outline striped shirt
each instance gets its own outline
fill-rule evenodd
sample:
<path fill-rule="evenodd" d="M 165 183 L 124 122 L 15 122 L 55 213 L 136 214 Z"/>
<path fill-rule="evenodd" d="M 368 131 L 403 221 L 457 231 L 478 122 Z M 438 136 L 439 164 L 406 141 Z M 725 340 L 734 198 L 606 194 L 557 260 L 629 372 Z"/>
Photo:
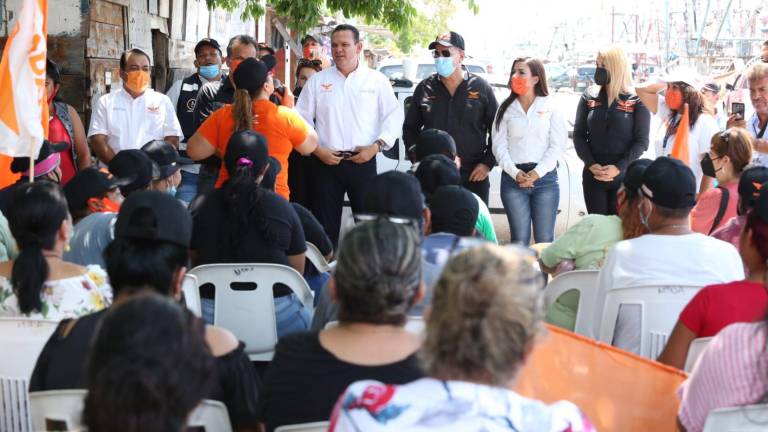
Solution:
<path fill-rule="evenodd" d="M 757 323 L 735 323 L 723 329 L 708 345 L 697 362 L 688 380 L 684 382 L 678 391 L 682 403 L 677 417 L 688 432 L 701 431 L 710 412 L 714 409 L 753 404 L 759 401 L 768 391 L 768 353 L 766 349 L 766 322 Z"/>

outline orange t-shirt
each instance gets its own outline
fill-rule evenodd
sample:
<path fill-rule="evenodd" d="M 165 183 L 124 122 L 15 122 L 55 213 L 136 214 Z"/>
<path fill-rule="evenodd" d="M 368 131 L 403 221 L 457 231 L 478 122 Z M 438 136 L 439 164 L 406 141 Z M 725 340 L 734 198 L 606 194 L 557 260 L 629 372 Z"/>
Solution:
<path fill-rule="evenodd" d="M 258 100 L 253 102 L 252 109 L 254 115 L 253 130 L 261 134 L 266 138 L 269 154 L 280 162 L 282 168 L 276 179 L 276 193 L 289 200 L 288 176 L 289 172 L 288 159 L 292 150 L 304 142 L 309 132 L 309 127 L 299 114 L 291 109 L 282 106 L 278 107 L 269 100 Z M 223 159 L 226 152 L 226 148 L 229 140 L 234 131 L 234 121 L 232 113 L 232 105 L 226 105 L 210 115 L 202 124 L 197 131 L 205 139 L 216 148 L 217 155 Z M 215 186 L 219 188 L 230 177 L 223 163 Z"/>

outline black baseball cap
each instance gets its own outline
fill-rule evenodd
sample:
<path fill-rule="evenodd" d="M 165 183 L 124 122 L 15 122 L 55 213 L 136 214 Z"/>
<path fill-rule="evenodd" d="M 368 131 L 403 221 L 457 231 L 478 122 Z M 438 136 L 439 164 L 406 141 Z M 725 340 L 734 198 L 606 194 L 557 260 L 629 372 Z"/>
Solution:
<path fill-rule="evenodd" d="M 744 205 L 748 208 L 754 207 L 755 202 L 768 181 L 768 167 L 757 165 L 759 166 L 752 166 L 743 171 L 740 178 L 738 186 L 738 192 Z"/>
<path fill-rule="evenodd" d="M 450 185 L 458 185 L 461 181 L 460 173 L 454 161 L 442 154 L 433 154 L 424 158 L 419 164 L 415 172 L 415 176 L 419 182 L 427 203 L 431 202 L 432 196 L 439 187 Z"/>
<path fill-rule="evenodd" d="M 160 174 L 159 167 L 143 150 L 133 149 L 119 151 L 108 164 L 109 172 L 115 176 L 122 179 L 127 179 L 128 183 L 120 188 L 123 193 L 126 197 L 133 192 L 138 190 L 147 188 L 152 181 L 160 178 Z"/>
<path fill-rule="evenodd" d="M 642 185 L 642 178 L 644 173 L 647 168 L 653 161 L 649 159 L 638 159 L 631 162 L 626 169 L 622 183 L 625 188 L 636 192 Z"/>
<path fill-rule="evenodd" d="M 648 166 L 643 174 L 640 190 L 643 195 L 647 197 L 654 203 L 660 206 L 672 209 L 692 208 L 696 203 L 696 179 L 691 169 L 678 159 L 667 157 L 659 157 Z"/>
<path fill-rule="evenodd" d="M 463 50 L 465 49 L 465 45 L 463 37 L 455 32 L 451 31 L 440 35 L 428 46 L 428 49 L 433 50 L 438 44 L 445 47 L 449 47 L 453 46 Z"/>
<path fill-rule="evenodd" d="M 192 225 L 191 215 L 178 200 L 167 194 L 156 191 L 140 191 L 129 196 L 121 205 L 114 228 L 114 238 L 120 238 L 167 242 L 188 248 L 190 244 Z"/>
<path fill-rule="evenodd" d="M 69 210 L 73 213 L 86 207 L 89 199 L 99 197 L 107 191 L 130 184 L 131 180 L 118 178 L 105 169 L 101 168 L 89 167 L 78 172 L 64 187 L 64 192 L 67 199 Z"/>
<path fill-rule="evenodd" d="M 48 158 L 68 148 L 68 144 L 64 142 L 59 142 L 53 143 L 47 140 L 44 140 L 39 151 L 38 155 L 35 160 L 35 171 L 34 176 L 36 177 L 44 175 L 53 170 L 59 164 L 51 164 Z M 10 168 L 13 173 L 22 173 L 28 171 L 30 167 L 30 157 L 14 157 Z"/>
<path fill-rule="evenodd" d="M 475 227 L 479 211 L 479 204 L 473 193 L 462 187 L 457 185 L 451 185 L 438 188 L 433 195 L 429 206 L 431 213 L 432 232 L 446 232 L 461 236 L 472 236 Z"/>
<path fill-rule="evenodd" d="M 194 163 L 190 158 L 182 158 L 174 146 L 168 142 L 161 140 L 153 140 L 144 145 L 141 150 L 147 154 L 159 167 L 159 177 L 163 179 L 167 178 L 179 171 L 182 165 L 188 165 Z"/>
<path fill-rule="evenodd" d="M 210 46 L 218 50 L 220 55 L 223 55 L 219 43 L 215 39 L 209 38 L 203 38 L 195 45 L 194 50 L 195 56 L 199 55 L 199 51 L 202 47 L 206 46 Z"/>
<path fill-rule="evenodd" d="M 415 156 L 417 160 L 421 160 L 426 157 L 433 154 L 442 154 L 454 159 L 457 154 L 456 143 L 452 136 L 448 133 L 442 130 L 432 128 L 423 130 L 418 136 L 415 143 L 410 150 Z"/>
<path fill-rule="evenodd" d="M 267 80 L 270 71 L 275 65 L 274 56 L 268 55 L 260 59 L 248 58 L 242 61 L 236 69 L 233 75 L 233 80 L 234 84 L 237 89 L 244 89 L 253 92 L 260 90 Z"/>
<path fill-rule="evenodd" d="M 416 220 L 421 220 L 423 216 L 424 200 L 418 180 L 412 175 L 397 171 L 389 171 L 378 175 L 372 179 L 366 189 L 363 201 L 363 213 L 373 214 L 385 216 L 409 218 Z"/>
<path fill-rule="evenodd" d="M 300 42 L 302 46 L 303 47 L 308 41 L 312 41 L 319 44 L 319 43 L 318 39 L 311 35 L 305 35 L 301 40 Z"/>
<path fill-rule="evenodd" d="M 249 166 L 254 173 L 260 173 L 268 163 L 269 159 L 267 142 L 264 136 L 254 131 L 248 130 L 234 133 L 228 142 L 224 162 L 225 167 L 231 177 L 239 166 Z"/>

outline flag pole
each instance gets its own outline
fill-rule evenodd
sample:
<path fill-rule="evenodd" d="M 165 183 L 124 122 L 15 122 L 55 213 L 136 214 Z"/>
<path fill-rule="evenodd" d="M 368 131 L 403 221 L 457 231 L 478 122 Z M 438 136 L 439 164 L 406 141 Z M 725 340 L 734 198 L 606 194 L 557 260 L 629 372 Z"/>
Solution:
<path fill-rule="evenodd" d="M 34 164 L 35 166 L 33 154 L 34 152 L 34 146 L 31 148 L 33 149 L 30 155 L 30 159 L 29 178 L 29 182 L 32 183 L 34 182 Z"/>

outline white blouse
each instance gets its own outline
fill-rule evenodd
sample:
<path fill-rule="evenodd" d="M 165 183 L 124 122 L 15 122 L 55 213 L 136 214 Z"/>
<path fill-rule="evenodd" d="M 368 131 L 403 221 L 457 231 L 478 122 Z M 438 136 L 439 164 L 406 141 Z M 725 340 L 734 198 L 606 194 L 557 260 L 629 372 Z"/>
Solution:
<path fill-rule="evenodd" d="M 566 150 L 568 136 L 566 119 L 562 112 L 556 107 L 553 98 L 546 96 L 537 96 L 526 113 L 517 99 L 508 107 L 502 118 L 498 128 L 494 124 L 492 139 L 492 149 L 500 167 L 514 179 L 519 171 L 515 164 L 532 163 L 537 163 L 535 170 L 540 178 L 555 169 L 559 159 Z"/>

